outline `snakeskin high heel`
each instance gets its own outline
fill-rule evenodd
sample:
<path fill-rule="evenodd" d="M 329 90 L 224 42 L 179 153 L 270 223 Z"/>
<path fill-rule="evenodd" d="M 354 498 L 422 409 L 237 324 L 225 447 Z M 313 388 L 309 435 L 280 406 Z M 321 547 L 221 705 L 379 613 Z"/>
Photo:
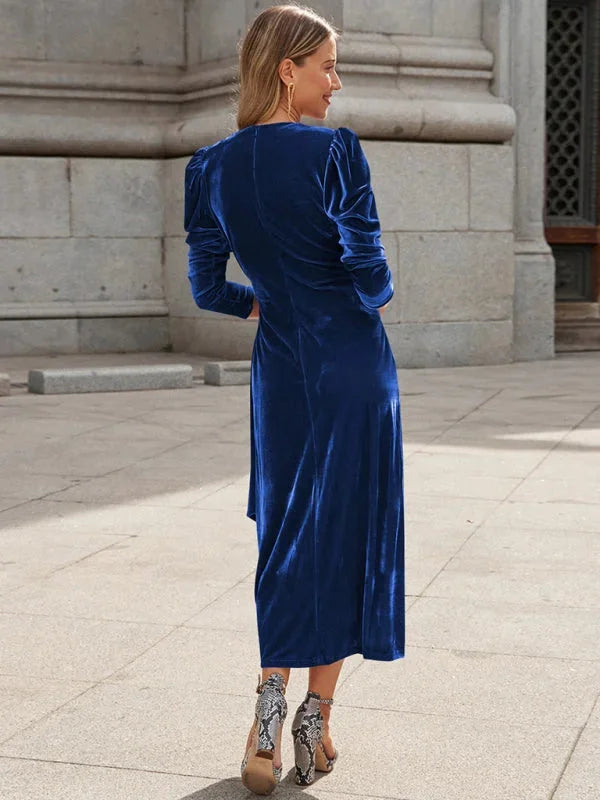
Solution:
<path fill-rule="evenodd" d="M 282 727 L 287 714 L 287 703 L 284 696 L 286 687 L 284 677 L 281 673 L 273 672 L 261 683 L 259 673 L 256 691 L 259 695 L 255 707 L 255 719 L 250 741 L 241 764 L 241 776 L 243 784 L 254 793 L 262 795 L 270 794 L 281 779 L 282 767 L 274 767 L 273 762 L 276 745 L 281 742 Z"/>
<path fill-rule="evenodd" d="M 291 731 L 294 742 L 295 764 L 295 783 L 302 785 L 309 785 L 315 780 L 315 771 L 331 772 L 338 757 L 338 750 L 331 759 L 326 755 L 322 740 L 324 722 L 320 709 L 320 703 L 333 704 L 333 698 L 322 698 L 319 693 L 308 690 L 305 699 L 298 708 L 293 719 Z"/>

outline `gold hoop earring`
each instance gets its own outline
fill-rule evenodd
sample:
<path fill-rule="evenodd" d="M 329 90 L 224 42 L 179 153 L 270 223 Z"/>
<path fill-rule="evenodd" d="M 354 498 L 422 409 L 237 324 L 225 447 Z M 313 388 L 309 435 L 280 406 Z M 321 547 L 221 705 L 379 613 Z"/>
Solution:
<path fill-rule="evenodd" d="M 288 91 L 288 106 L 287 111 L 288 117 L 292 122 L 290 113 L 291 109 L 291 100 L 293 92 L 293 88 L 294 84 L 290 83 L 287 87 Z"/>

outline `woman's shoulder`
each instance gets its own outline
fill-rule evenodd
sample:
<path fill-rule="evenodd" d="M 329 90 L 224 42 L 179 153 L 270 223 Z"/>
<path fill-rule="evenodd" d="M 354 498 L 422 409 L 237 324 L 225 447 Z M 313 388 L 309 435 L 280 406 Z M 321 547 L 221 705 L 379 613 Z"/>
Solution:
<path fill-rule="evenodd" d="M 272 136 L 276 139 L 288 141 L 288 137 L 300 137 L 311 150 L 322 153 L 324 157 L 331 155 L 342 154 L 354 148 L 354 143 L 358 141 L 358 136 L 354 130 L 346 126 L 334 127 L 293 122 L 252 125 L 239 129 L 212 143 L 201 147 L 196 150 L 188 161 L 187 169 L 191 171 L 204 168 L 207 163 L 224 155 L 230 147 L 259 131 L 261 136 L 265 128 L 272 129 L 264 132 L 268 137 Z"/>
<path fill-rule="evenodd" d="M 312 125 L 296 122 L 282 122 L 250 125 L 232 132 L 213 143 L 199 149 L 197 153 L 207 155 L 237 139 L 241 139 L 255 131 L 265 132 L 269 135 L 280 136 L 297 135 L 319 139 L 325 142 L 329 142 L 335 137 L 354 137 L 358 135 L 351 129 L 343 126 L 337 128 L 321 125 Z"/>

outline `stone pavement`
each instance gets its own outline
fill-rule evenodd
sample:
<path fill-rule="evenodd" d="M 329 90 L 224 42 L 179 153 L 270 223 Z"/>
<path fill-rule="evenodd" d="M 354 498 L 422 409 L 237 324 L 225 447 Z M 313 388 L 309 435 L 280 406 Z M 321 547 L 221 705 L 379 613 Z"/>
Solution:
<path fill-rule="evenodd" d="M 0 358 L 0 371 L 11 374 L 13 395 L 0 399 L 0 643 L 0 796 L 5 800 L 51 797 L 55 800 L 231 800 L 253 797 L 240 783 L 239 766 L 253 713 L 259 661 L 253 593 L 256 552 L 255 524 L 245 516 L 249 466 L 249 386 L 206 386 L 198 377 L 192 389 L 54 396 L 30 395 L 22 386 L 29 368 L 67 365 L 190 362 L 201 377 L 203 360 L 195 355 L 149 354 Z M 555 360 L 488 367 L 399 370 L 405 438 L 407 657 L 393 662 L 367 661 L 357 654 L 344 661 L 331 720 L 332 737 L 341 754 L 334 771 L 303 790 L 294 786 L 289 715 L 284 734 L 284 779 L 273 796 L 314 800 L 599 800 L 600 785 L 600 353 L 560 355 Z M 287 699 L 292 712 L 304 695 L 308 670 L 292 670 Z"/>

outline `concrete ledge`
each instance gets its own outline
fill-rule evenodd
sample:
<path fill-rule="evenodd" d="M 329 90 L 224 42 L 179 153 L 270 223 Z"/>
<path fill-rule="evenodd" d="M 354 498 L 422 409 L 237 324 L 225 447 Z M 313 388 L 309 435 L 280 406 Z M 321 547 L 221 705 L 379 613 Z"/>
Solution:
<path fill-rule="evenodd" d="M 204 366 L 204 380 L 205 384 L 216 385 L 241 385 L 250 383 L 251 360 L 240 360 L 238 361 L 212 362 L 207 362 Z"/>
<path fill-rule="evenodd" d="M 8 374 L 4 373 L 0 373 L 0 396 L 5 396 L 10 395 L 10 379 Z"/>
<path fill-rule="evenodd" d="M 144 300 L 72 301 L 12 303 L 0 303 L 0 319 L 9 320 L 32 319 L 108 317 L 168 316 L 168 306 L 164 300 L 156 299 Z"/>
<path fill-rule="evenodd" d="M 185 364 L 172 364 L 168 365 L 150 365 L 90 368 L 54 369 L 30 370 L 28 374 L 28 387 L 30 392 L 44 394 L 123 391 L 186 388 L 192 387 L 192 366 Z"/>

